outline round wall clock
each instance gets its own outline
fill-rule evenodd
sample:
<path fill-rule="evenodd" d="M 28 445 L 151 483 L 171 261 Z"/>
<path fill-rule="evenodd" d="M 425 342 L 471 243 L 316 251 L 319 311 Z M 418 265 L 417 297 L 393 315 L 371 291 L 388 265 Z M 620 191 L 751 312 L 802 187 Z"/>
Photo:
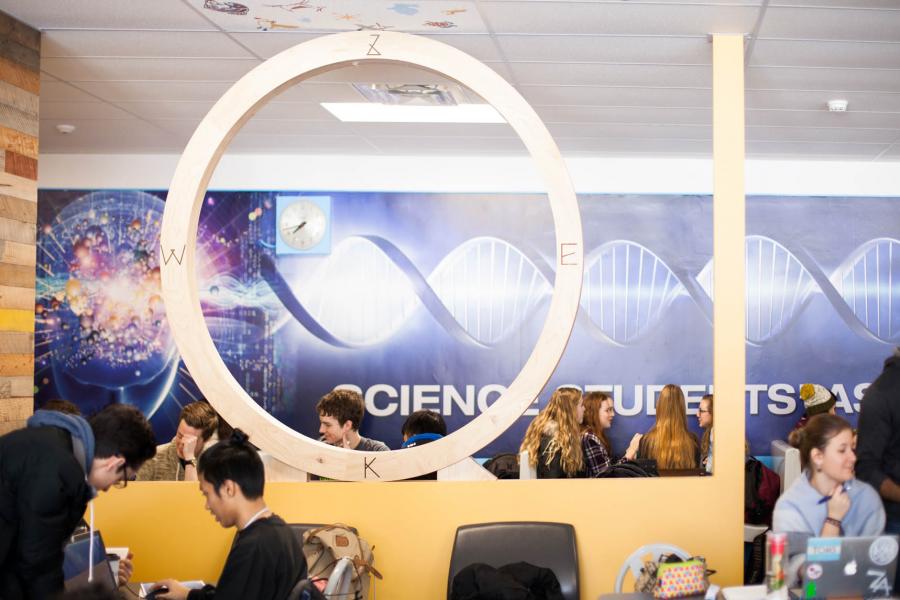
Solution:
<path fill-rule="evenodd" d="M 330 222 L 331 212 L 330 197 L 324 196 L 314 197 L 276 196 L 277 229 L 276 240 L 276 254 L 326 254 L 330 252 Z"/>
<path fill-rule="evenodd" d="M 558 148 L 536 113 L 510 84 L 484 64 L 457 49 L 430 39 L 402 33 L 364 30 L 320 37 L 293 47 L 267 60 L 236 82 L 211 109 L 192 136 L 176 168 L 166 202 L 160 238 L 162 289 L 171 330 L 185 363 L 201 391 L 228 422 L 247 431 L 252 442 L 281 461 L 308 472 L 335 479 L 376 481 L 404 479 L 441 469 L 475 454 L 513 424 L 531 405 L 553 373 L 567 345 L 578 310 L 583 274 L 583 250 L 581 224 L 574 190 Z M 271 99 L 298 82 L 324 72 L 366 61 L 413 64 L 441 74 L 464 85 L 493 106 L 521 138 L 545 184 L 553 218 L 556 241 L 554 287 L 546 319 L 535 346 L 518 375 L 489 408 L 446 437 L 418 447 L 386 452 L 359 452 L 331 446 L 302 435 L 275 419 L 254 401 L 231 374 L 219 354 L 207 328 L 201 307 L 196 274 L 196 241 L 199 217 L 208 183 L 224 151 L 245 122 Z M 297 234 L 310 225 L 312 211 L 291 221 Z"/>

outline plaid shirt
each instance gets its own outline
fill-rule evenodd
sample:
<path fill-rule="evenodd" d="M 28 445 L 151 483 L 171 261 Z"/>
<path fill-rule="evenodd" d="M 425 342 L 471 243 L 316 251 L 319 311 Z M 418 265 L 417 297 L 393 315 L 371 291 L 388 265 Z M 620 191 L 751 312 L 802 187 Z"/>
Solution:
<path fill-rule="evenodd" d="M 585 431 L 582 435 L 582 445 L 585 462 L 587 477 L 597 477 L 600 472 L 612 464 L 611 458 L 606 448 L 595 434 Z"/>

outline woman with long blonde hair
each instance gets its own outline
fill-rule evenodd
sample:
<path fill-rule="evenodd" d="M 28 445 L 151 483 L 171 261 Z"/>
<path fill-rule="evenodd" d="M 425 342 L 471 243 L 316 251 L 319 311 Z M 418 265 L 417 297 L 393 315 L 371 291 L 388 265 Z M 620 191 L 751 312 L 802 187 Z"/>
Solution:
<path fill-rule="evenodd" d="M 612 465 L 625 460 L 633 460 L 637 452 L 641 434 L 635 434 L 623 457 L 616 462 L 613 458 L 612 447 L 606 435 L 606 429 L 610 428 L 615 415 L 612 398 L 604 392 L 592 391 L 583 395 L 584 411 L 584 416 L 581 428 L 582 434 L 582 446 L 587 477 L 597 477 L 606 469 Z"/>
<path fill-rule="evenodd" d="M 537 470 L 537 478 L 567 478 L 583 476 L 584 462 L 581 441 L 580 425 L 583 418 L 584 408 L 581 391 L 571 387 L 562 387 L 554 391 L 547 405 L 534 419 L 529 426 L 520 448 L 520 453 L 527 450 L 530 465 Z"/>
<path fill-rule="evenodd" d="M 700 461 L 699 457 L 700 447 L 698 439 L 687 427 L 686 404 L 683 393 L 679 386 L 668 384 L 663 388 L 657 401 L 656 410 L 656 423 L 641 439 L 638 454 L 641 459 L 654 459 L 659 470 L 690 469 L 698 469 Z"/>

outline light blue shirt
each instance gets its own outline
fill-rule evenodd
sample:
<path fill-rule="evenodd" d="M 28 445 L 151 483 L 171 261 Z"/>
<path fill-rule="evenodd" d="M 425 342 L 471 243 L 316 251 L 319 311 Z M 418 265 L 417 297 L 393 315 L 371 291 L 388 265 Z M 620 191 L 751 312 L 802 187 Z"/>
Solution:
<path fill-rule="evenodd" d="M 800 477 L 781 496 L 776 503 L 773 516 L 773 531 L 788 534 L 789 554 L 793 554 L 806 551 L 806 540 L 810 537 L 819 537 L 827 515 L 827 502 L 821 502 L 823 496 L 810 484 L 808 471 L 804 470 Z M 876 536 L 882 534 L 885 526 L 885 513 L 880 496 L 871 486 L 864 482 L 852 478 L 849 483 L 850 508 L 842 520 L 841 531 L 843 536 Z"/>

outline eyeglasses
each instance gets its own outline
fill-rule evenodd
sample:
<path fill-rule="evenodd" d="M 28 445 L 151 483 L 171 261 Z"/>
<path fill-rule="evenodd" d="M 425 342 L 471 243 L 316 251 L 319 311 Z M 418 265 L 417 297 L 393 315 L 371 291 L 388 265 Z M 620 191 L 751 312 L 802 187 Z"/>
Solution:
<path fill-rule="evenodd" d="M 129 472 L 127 465 L 123 464 L 119 470 L 122 474 L 121 479 L 118 480 L 113 486 L 117 488 L 126 488 L 129 481 L 135 481 L 137 475 L 136 472 Z"/>

